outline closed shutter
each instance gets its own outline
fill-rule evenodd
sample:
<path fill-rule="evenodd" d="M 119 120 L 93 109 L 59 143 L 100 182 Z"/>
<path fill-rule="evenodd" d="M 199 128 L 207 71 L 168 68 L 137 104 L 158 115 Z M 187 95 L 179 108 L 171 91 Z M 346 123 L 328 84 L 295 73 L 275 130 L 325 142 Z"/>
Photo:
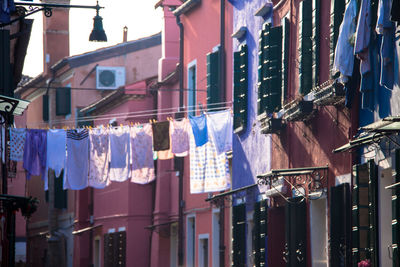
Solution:
<path fill-rule="evenodd" d="M 300 60 L 299 73 L 299 81 L 300 79 L 299 92 L 300 94 L 305 95 L 309 93 L 312 87 L 312 0 L 304 0 L 299 3 L 299 56 Z"/>
<path fill-rule="evenodd" d="M 234 53 L 234 129 L 235 133 L 239 133 L 245 131 L 247 124 L 247 105 L 248 83 L 248 48 L 245 44 L 241 46 L 239 51 Z"/>
<path fill-rule="evenodd" d="M 281 100 L 282 105 L 284 105 L 288 92 L 288 82 L 289 58 L 290 36 L 290 22 L 288 18 L 284 18 L 282 21 L 282 74 L 282 102 Z"/>
<path fill-rule="evenodd" d="M 233 209 L 232 232 L 232 250 L 233 248 L 232 255 L 232 266 L 237 267 L 242 267 L 246 266 L 246 208 L 245 204 L 239 204 L 241 205 L 234 206 Z"/>
<path fill-rule="evenodd" d="M 299 197 L 297 198 L 293 198 L 286 204 L 285 211 L 285 226 L 286 240 L 285 249 L 288 254 L 286 266 L 289 267 L 306 267 L 307 259 L 307 218 L 306 216 L 307 212 L 307 208 L 306 203 L 303 198 Z"/>
<path fill-rule="evenodd" d="M 319 85 L 319 74 L 320 66 L 319 62 L 320 46 L 320 0 L 312 0 L 312 87 L 315 87 Z"/>
<path fill-rule="evenodd" d="M 365 259 L 371 259 L 372 267 L 377 267 L 378 259 L 378 255 L 377 250 L 378 246 L 377 219 L 377 185 L 376 187 L 377 173 L 376 166 L 371 159 L 368 163 L 354 166 L 353 169 L 353 181 L 352 200 L 353 204 L 352 209 L 352 266 L 356 267 L 358 262 Z"/>
<path fill-rule="evenodd" d="M 219 66 L 219 57 L 220 59 L 219 52 L 220 54 L 219 49 L 218 51 L 210 53 L 207 54 L 207 100 L 208 108 L 217 107 L 216 105 L 211 105 L 220 102 L 220 100 L 219 74 L 220 69 Z"/>
<path fill-rule="evenodd" d="M 282 26 L 272 27 L 265 34 L 270 36 L 266 37 L 268 43 L 264 47 L 265 51 L 264 54 L 267 55 L 265 62 L 267 70 L 266 75 L 267 82 L 266 83 L 267 89 L 266 87 L 267 95 L 266 104 L 266 109 L 267 113 L 272 113 L 280 110 L 281 107 L 282 89 L 282 29 Z"/>
<path fill-rule="evenodd" d="M 400 186 L 396 186 L 392 191 L 392 244 L 391 246 L 393 263 L 392 267 L 400 267 L 400 254 L 399 250 L 400 240 Z M 400 183 L 400 150 L 396 150 L 395 159 L 396 163 L 395 183 Z"/>
<path fill-rule="evenodd" d="M 330 266 L 336 266 L 351 267 L 351 262 L 350 240 L 351 232 L 351 204 L 350 185 L 346 183 L 331 188 L 330 199 L 330 216 L 331 220 L 330 225 Z"/>
<path fill-rule="evenodd" d="M 55 191 L 54 189 L 55 195 L 55 200 L 54 207 L 60 209 L 65 209 L 67 208 L 68 198 L 68 191 L 63 189 L 64 171 L 62 171 L 59 177 L 57 177 L 54 181 Z"/>
<path fill-rule="evenodd" d="M 343 17 L 345 10 L 345 0 L 331 0 L 331 4 L 330 25 L 330 69 L 334 68 L 333 67 L 334 61 L 334 55 L 337 42 L 338 38 L 340 25 L 343 19 Z"/>
<path fill-rule="evenodd" d="M 43 95 L 42 102 L 42 117 L 43 121 L 47 122 L 48 120 L 49 122 L 49 96 L 50 95 L 47 94 Z"/>
<path fill-rule="evenodd" d="M 254 249 L 253 253 L 255 261 L 254 263 L 256 267 L 266 266 L 266 256 L 267 222 L 267 210 L 266 201 L 262 199 L 262 201 L 255 203 L 254 210 L 254 216 L 253 220 L 254 224 L 253 241 L 254 245 Z"/>
<path fill-rule="evenodd" d="M 264 43 L 265 45 L 264 28 L 269 26 L 267 25 L 269 24 L 264 24 L 262 29 L 259 33 L 259 42 L 258 61 L 259 59 L 258 66 L 258 80 L 257 85 L 258 89 L 257 108 L 257 114 L 260 115 L 264 112 L 265 102 L 265 98 L 266 94 L 265 90 L 264 79 L 263 75 L 265 66 L 264 65 Z"/>
<path fill-rule="evenodd" d="M 116 260 L 114 266 L 123 267 L 127 266 L 126 265 L 126 233 L 125 231 L 121 231 L 121 232 L 114 233 L 115 237 L 114 242 L 115 246 L 114 247 L 114 259 Z"/>
<path fill-rule="evenodd" d="M 114 234 L 112 233 L 108 233 L 104 235 L 104 267 L 114 267 L 114 261 L 115 263 L 114 254 Z"/>
<path fill-rule="evenodd" d="M 8 30 L 0 29 L 0 94 L 12 97 L 14 96 L 12 85 L 12 80 L 10 58 L 10 31 Z"/>
<path fill-rule="evenodd" d="M 56 91 L 56 115 L 59 116 L 63 115 L 67 115 L 71 113 L 71 89 L 68 87 L 63 87 L 61 88 L 57 88 Z"/>

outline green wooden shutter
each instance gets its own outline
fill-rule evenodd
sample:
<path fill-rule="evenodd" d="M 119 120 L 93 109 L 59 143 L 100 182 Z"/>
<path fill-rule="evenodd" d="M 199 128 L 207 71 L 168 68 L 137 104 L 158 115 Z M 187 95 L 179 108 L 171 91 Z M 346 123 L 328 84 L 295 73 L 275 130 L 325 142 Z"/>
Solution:
<path fill-rule="evenodd" d="M 104 267 L 113 267 L 115 262 L 114 255 L 114 233 L 108 233 L 104 235 Z"/>
<path fill-rule="evenodd" d="M 114 261 L 114 266 L 123 267 L 127 266 L 126 265 L 126 233 L 125 231 L 121 231 L 121 232 L 114 233 L 115 237 L 114 242 L 115 242 L 114 249 L 114 258 L 116 261 L 115 263 Z"/>
<path fill-rule="evenodd" d="M 254 216 L 253 220 L 254 224 L 253 238 L 254 248 L 253 254 L 255 259 L 254 263 L 256 267 L 266 266 L 266 246 L 267 224 L 267 210 L 266 201 L 262 199 L 262 201 L 255 203 L 254 210 Z"/>
<path fill-rule="evenodd" d="M 258 88 L 257 111 L 258 116 L 262 114 L 266 111 L 267 88 L 268 88 L 267 80 L 268 74 L 268 70 L 266 62 L 267 62 L 268 54 L 269 51 L 265 47 L 269 45 L 269 38 L 268 40 L 269 34 L 266 33 L 269 32 L 270 26 L 268 23 L 265 23 L 262 30 L 260 31 L 259 42 L 259 50 L 258 54 L 259 58 L 258 73 L 258 82 L 257 84 Z"/>
<path fill-rule="evenodd" d="M 391 246 L 393 263 L 392 267 L 400 267 L 400 254 L 399 250 L 400 242 L 400 186 L 396 186 L 392 191 L 392 244 Z M 395 160 L 396 164 L 395 168 L 396 172 L 395 175 L 395 183 L 400 183 L 400 150 L 396 150 L 395 155 Z"/>
<path fill-rule="evenodd" d="M 352 209 L 352 266 L 357 267 L 357 263 L 361 260 L 369 258 L 371 259 L 372 266 L 378 266 L 378 239 L 377 204 L 377 167 L 372 159 L 368 163 L 354 166 L 353 169 L 353 181 L 352 200 L 353 204 Z"/>
<path fill-rule="evenodd" d="M 71 89 L 68 87 L 63 87 L 61 88 L 57 88 L 56 91 L 56 115 L 59 116 L 63 115 L 67 115 L 71 113 Z"/>
<path fill-rule="evenodd" d="M 219 75 L 220 68 L 219 67 L 219 57 L 220 59 L 219 52 L 220 54 L 219 49 L 218 51 L 210 53 L 207 54 L 207 103 L 209 108 L 216 107 L 216 105 L 211 105 L 209 104 L 219 103 L 220 101 Z"/>
<path fill-rule="evenodd" d="M 247 105 L 248 83 L 248 48 L 245 44 L 241 46 L 239 52 L 234 52 L 234 132 L 237 133 L 244 132 L 246 128 L 247 124 Z"/>
<path fill-rule="evenodd" d="M 233 207 L 232 234 L 232 266 L 237 267 L 242 267 L 246 266 L 246 204 L 241 204 Z"/>
<path fill-rule="evenodd" d="M 283 106 L 284 105 L 288 92 L 288 79 L 289 79 L 288 75 L 289 65 L 290 33 L 290 21 L 287 17 L 282 20 L 282 98 L 281 102 Z"/>
<path fill-rule="evenodd" d="M 12 77 L 10 59 L 11 61 L 10 54 L 10 31 L 8 30 L 0 29 L 0 94 L 12 97 L 14 96 L 12 85 Z"/>
<path fill-rule="evenodd" d="M 299 93 L 304 95 L 308 94 L 311 90 L 312 86 L 312 0 L 304 0 L 299 3 L 299 56 L 300 60 L 299 64 L 299 77 L 300 81 L 299 88 Z"/>
<path fill-rule="evenodd" d="M 319 73 L 320 65 L 319 61 L 320 47 L 320 0 L 312 0 L 312 87 L 315 87 L 319 85 Z"/>
<path fill-rule="evenodd" d="M 42 117 L 43 121 L 47 122 L 48 120 L 49 122 L 49 96 L 50 95 L 47 94 L 43 95 L 42 102 Z"/>
<path fill-rule="evenodd" d="M 345 10 L 345 0 L 331 0 L 330 24 L 330 69 L 334 68 L 333 67 L 334 61 L 334 56 L 336 45 L 338 38 L 340 25 L 343 19 L 343 17 Z"/>

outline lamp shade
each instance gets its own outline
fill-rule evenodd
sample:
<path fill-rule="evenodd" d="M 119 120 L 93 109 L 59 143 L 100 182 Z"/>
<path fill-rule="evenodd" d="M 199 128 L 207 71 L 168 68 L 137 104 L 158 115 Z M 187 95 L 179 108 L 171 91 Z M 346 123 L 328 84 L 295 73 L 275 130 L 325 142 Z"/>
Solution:
<path fill-rule="evenodd" d="M 103 28 L 102 17 L 98 14 L 92 19 L 94 20 L 93 29 L 89 37 L 89 41 L 94 41 L 105 42 L 107 41 L 107 37 Z"/>

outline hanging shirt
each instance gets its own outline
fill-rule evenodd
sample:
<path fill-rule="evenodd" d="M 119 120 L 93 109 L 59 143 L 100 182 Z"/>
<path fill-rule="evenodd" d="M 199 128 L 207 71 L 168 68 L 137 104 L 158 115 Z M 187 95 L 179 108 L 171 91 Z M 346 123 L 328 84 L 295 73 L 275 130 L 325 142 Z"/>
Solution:
<path fill-rule="evenodd" d="M 154 181 L 155 177 L 154 166 L 153 153 L 152 144 L 153 146 L 152 126 L 149 124 L 144 124 L 143 127 L 131 127 L 130 134 L 131 140 L 132 162 L 132 175 L 131 182 L 142 184 L 146 184 Z"/>
<path fill-rule="evenodd" d="M 99 189 L 104 188 L 110 183 L 109 178 L 109 161 L 110 157 L 109 146 L 109 130 L 105 128 L 96 128 L 89 131 L 89 173 L 88 184 L 90 187 L 99 188 Z"/>
<path fill-rule="evenodd" d="M 230 188 L 230 180 L 228 164 L 226 153 L 218 154 L 212 137 L 210 135 L 209 141 L 203 146 L 196 146 L 194 136 L 191 134 L 190 141 L 190 192 L 191 194 L 221 191 Z"/>
<path fill-rule="evenodd" d="M 171 150 L 173 154 L 178 157 L 183 157 L 188 155 L 189 147 L 189 134 L 191 130 L 191 127 L 189 122 L 188 119 L 184 118 L 183 120 L 179 121 L 175 120 L 170 123 L 171 146 Z"/>
<path fill-rule="evenodd" d="M 169 150 L 170 148 L 169 125 L 169 121 L 162 121 L 164 122 L 159 122 L 152 124 L 153 136 L 153 145 L 154 151 L 158 151 Z"/>
<path fill-rule="evenodd" d="M 233 123 L 233 119 L 229 109 L 224 111 L 213 112 L 207 113 L 207 123 L 208 131 L 213 138 L 218 153 L 228 152 L 228 151 L 232 150 L 232 143 Z"/>
<path fill-rule="evenodd" d="M 125 181 L 131 177 L 130 168 L 130 126 L 122 126 L 124 127 L 111 128 L 109 133 L 110 145 L 110 153 L 111 151 L 110 160 L 110 170 L 109 177 L 110 181 L 114 181 L 121 182 Z"/>
<path fill-rule="evenodd" d="M 67 147 L 66 166 L 66 170 L 64 174 L 66 177 L 64 181 L 64 189 L 80 190 L 86 188 L 88 185 L 89 157 L 89 134 L 87 129 L 77 129 L 75 130 L 67 130 Z"/>
<path fill-rule="evenodd" d="M 384 28 L 390 28 L 392 27 L 392 23 L 390 19 L 390 15 L 392 3 L 392 0 L 379 0 L 378 10 L 378 14 L 376 26 L 376 29 L 375 29 L 378 34 L 383 34 L 384 30 Z"/>
<path fill-rule="evenodd" d="M 198 116 L 190 116 L 189 114 L 189 119 L 192 129 L 196 146 L 201 146 L 207 143 L 208 142 L 208 138 L 207 121 L 205 114 Z"/>
<path fill-rule="evenodd" d="M 357 28 L 356 32 L 355 47 L 354 53 L 359 57 L 361 61 L 360 66 L 360 70 L 361 74 L 365 74 L 365 73 L 370 71 L 371 68 L 370 63 L 369 49 L 371 33 L 370 20 L 371 20 L 370 15 L 370 0 L 362 0 L 358 20 Z"/>
<path fill-rule="evenodd" d="M 22 128 L 11 128 L 10 131 L 10 160 L 17 161 L 23 161 L 24 148 L 26 137 L 26 129 Z"/>
<path fill-rule="evenodd" d="M 61 173 L 65 166 L 66 154 L 66 131 L 62 129 L 55 130 L 49 129 L 47 132 L 47 161 L 45 175 L 45 190 L 49 189 L 48 188 L 48 169 L 53 169 L 55 173 L 55 177 L 59 177 Z"/>
<path fill-rule="evenodd" d="M 23 166 L 26 171 L 26 178 L 29 180 L 32 175 L 37 176 L 41 175 L 43 180 L 45 178 L 47 146 L 47 134 L 45 130 L 32 129 L 28 129 L 26 132 L 26 140 L 24 148 Z"/>
<path fill-rule="evenodd" d="M 354 44 L 352 40 L 354 36 L 356 29 L 357 5 L 356 0 L 350 0 L 346 7 L 344 18 L 340 26 L 338 39 L 335 50 L 335 54 L 333 70 L 335 72 L 340 72 L 343 76 L 347 76 L 344 81 L 347 81 L 347 77 L 352 76 L 354 63 Z"/>

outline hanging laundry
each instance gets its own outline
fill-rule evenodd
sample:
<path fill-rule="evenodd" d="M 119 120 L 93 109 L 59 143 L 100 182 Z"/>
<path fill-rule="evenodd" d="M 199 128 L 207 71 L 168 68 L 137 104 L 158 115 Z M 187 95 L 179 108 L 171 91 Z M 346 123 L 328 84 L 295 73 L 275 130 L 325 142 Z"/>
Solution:
<path fill-rule="evenodd" d="M 164 122 L 159 122 L 152 124 L 153 136 L 153 145 L 154 151 L 158 151 L 169 150 L 170 148 L 169 127 L 169 121 L 162 121 Z"/>
<path fill-rule="evenodd" d="M 354 37 L 356 29 L 357 5 L 357 0 L 350 0 L 347 5 L 342 23 L 340 26 L 338 40 L 336 45 L 335 52 L 333 71 L 335 73 L 340 72 L 342 77 L 340 81 L 344 83 L 348 81 L 348 77 L 352 76 L 354 64 Z"/>
<path fill-rule="evenodd" d="M 203 114 L 199 116 L 190 116 L 189 114 L 189 119 L 192 129 L 193 134 L 195 141 L 196 146 L 201 146 L 207 143 L 208 141 L 208 136 L 207 121 L 206 116 Z"/>
<path fill-rule="evenodd" d="M 121 182 L 128 180 L 131 176 L 130 165 L 130 126 L 122 126 L 124 127 L 111 128 L 109 133 L 110 145 L 110 153 L 111 151 L 110 160 L 110 168 L 109 177 L 110 181 L 114 181 Z"/>
<path fill-rule="evenodd" d="M 22 128 L 10 128 L 10 160 L 17 161 L 23 161 L 24 148 L 26 137 L 26 129 Z"/>
<path fill-rule="evenodd" d="M 209 140 L 204 146 L 196 146 L 194 135 L 191 135 L 190 140 L 190 193 L 192 194 L 221 191 L 230 188 L 230 180 L 228 164 L 226 153 L 218 153 L 212 137 L 210 136 Z"/>
<path fill-rule="evenodd" d="M 109 177 L 109 162 L 110 158 L 109 135 L 109 130 L 106 128 L 96 128 L 89 131 L 89 169 L 88 186 L 100 189 L 105 187 L 110 184 Z"/>
<path fill-rule="evenodd" d="M 391 10 L 392 2 L 391 0 L 379 0 L 378 9 L 378 14 L 376 26 L 376 29 L 375 29 L 378 34 L 383 34 L 385 28 L 390 28 L 392 27 L 392 23 L 390 20 L 390 14 Z"/>
<path fill-rule="evenodd" d="M 189 134 L 191 130 L 191 126 L 188 119 L 186 118 L 185 118 L 180 121 L 174 120 L 170 123 L 171 147 L 171 150 L 173 154 L 177 157 L 184 157 L 188 155 L 189 147 Z"/>
<path fill-rule="evenodd" d="M 61 171 L 65 168 L 66 152 L 66 131 L 62 129 L 49 129 L 47 132 L 47 161 L 45 175 L 45 191 L 48 187 L 48 168 L 53 169 L 55 173 L 55 177 L 60 177 Z"/>
<path fill-rule="evenodd" d="M 14 0 L 0 0 L 0 23 L 7 23 L 10 21 L 10 17 L 12 12 L 15 11 L 15 5 Z"/>
<path fill-rule="evenodd" d="M 223 111 L 211 112 L 207 114 L 207 123 L 208 131 L 213 138 L 214 143 L 218 153 L 228 152 L 228 151 L 232 150 L 232 139 L 233 119 L 230 110 L 225 110 Z"/>
<path fill-rule="evenodd" d="M 360 71 L 362 75 L 370 71 L 371 68 L 370 63 L 370 58 L 368 50 L 369 50 L 371 33 L 370 23 L 371 19 L 370 8 L 370 0 L 362 0 L 362 1 L 358 18 L 357 31 L 356 29 L 355 48 L 354 53 L 360 58 L 361 62 L 360 67 Z"/>
<path fill-rule="evenodd" d="M 47 148 L 47 133 L 45 130 L 31 129 L 27 129 L 26 132 L 26 139 L 24 149 L 23 166 L 26 171 L 26 178 L 29 180 L 32 175 L 37 176 L 41 175 L 43 180 L 45 177 L 46 164 Z"/>
<path fill-rule="evenodd" d="M 67 140 L 66 144 L 67 150 L 66 163 L 66 167 L 64 173 L 65 177 L 64 184 L 64 189 L 80 190 L 85 188 L 88 186 L 89 156 L 89 134 L 87 129 L 77 129 L 75 130 L 67 130 Z"/>
<path fill-rule="evenodd" d="M 142 184 L 146 184 L 154 181 L 155 177 L 153 154 L 152 144 L 153 146 L 153 135 L 152 126 L 149 124 L 144 124 L 143 127 L 131 127 L 130 133 L 131 141 L 132 165 L 132 175 L 131 182 Z"/>
<path fill-rule="evenodd" d="M 172 152 L 171 148 L 168 150 L 158 151 L 157 154 L 158 159 L 161 160 L 167 160 L 172 159 L 174 158 L 174 154 Z"/>

